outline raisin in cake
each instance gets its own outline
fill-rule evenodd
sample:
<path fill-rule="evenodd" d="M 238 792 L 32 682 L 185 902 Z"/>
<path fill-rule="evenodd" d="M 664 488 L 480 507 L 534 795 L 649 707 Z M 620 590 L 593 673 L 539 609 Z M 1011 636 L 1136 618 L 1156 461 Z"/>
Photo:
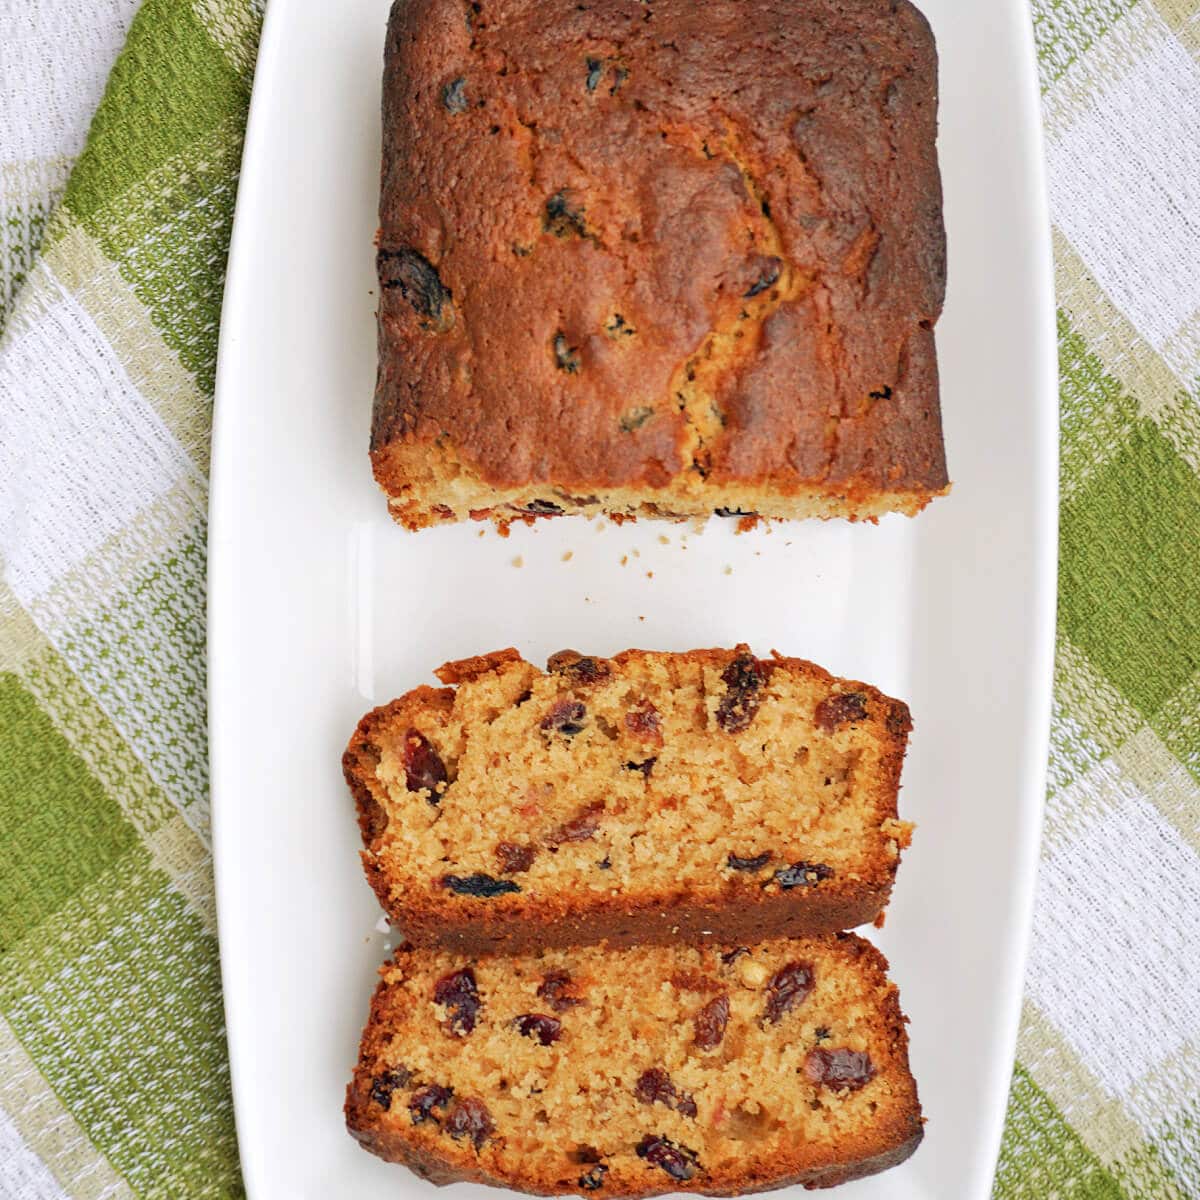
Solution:
<path fill-rule="evenodd" d="M 891 511 L 913 514 L 946 489 L 933 329 L 944 298 L 945 252 L 936 151 L 936 52 L 928 24 L 907 0 L 591 0 L 406 0 L 392 8 L 385 53 L 383 165 L 379 239 L 379 364 L 371 444 L 372 466 L 396 520 L 411 529 L 471 517 L 502 521 L 576 512 L 690 517 L 718 513 L 867 518 Z"/>
<path fill-rule="evenodd" d="M 744 647 L 673 654 L 630 650 L 606 660 L 562 651 L 541 671 L 510 650 L 447 665 L 437 672 L 447 688 L 418 688 L 362 718 L 343 757 L 344 772 L 357 801 L 367 875 L 380 901 L 410 941 L 524 949 L 608 940 L 616 944 L 686 937 L 746 940 L 766 936 L 828 933 L 873 920 L 886 903 L 911 827 L 897 819 L 897 790 L 910 722 L 907 706 L 862 683 L 836 679 L 812 663 L 788 658 L 757 659 Z"/>
<path fill-rule="evenodd" d="M 468 1179 L 540 1194 L 588 1192 L 617 1197 L 677 1191 L 727 1195 L 792 1184 L 827 1186 L 893 1166 L 913 1152 L 922 1137 L 920 1106 L 908 1063 L 904 1020 L 882 956 L 864 940 L 845 934 L 810 940 L 774 940 L 748 946 L 589 948 L 471 957 L 448 950 L 401 950 L 382 971 L 346 1103 L 347 1127 L 366 1149 L 441 1183 Z"/>

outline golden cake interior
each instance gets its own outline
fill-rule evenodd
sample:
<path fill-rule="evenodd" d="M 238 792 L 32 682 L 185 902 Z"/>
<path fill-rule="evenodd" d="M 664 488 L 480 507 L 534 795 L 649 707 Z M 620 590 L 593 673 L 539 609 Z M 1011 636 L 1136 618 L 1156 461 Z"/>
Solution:
<path fill-rule="evenodd" d="M 402 951 L 384 968 L 351 1097 L 351 1127 L 390 1126 L 446 1155 L 457 1145 L 491 1174 L 580 1192 L 619 1182 L 656 1190 L 703 1185 L 705 1177 L 771 1178 L 782 1170 L 885 1149 L 920 1131 L 915 1085 L 908 1071 L 903 1019 L 881 955 L 856 937 L 767 941 L 756 946 L 557 950 L 531 955 L 466 959 L 449 951 Z M 456 1106 L 473 1100 L 473 1119 L 452 1116 Z M 452 1093 L 429 1105 L 431 1084 Z M 665 1139 L 667 1148 L 656 1155 L 647 1139 Z"/>
<path fill-rule="evenodd" d="M 798 660 L 764 664 L 743 710 L 729 676 L 741 659 L 633 652 L 617 664 L 588 658 L 546 674 L 518 658 L 460 684 L 449 704 L 447 691 L 432 693 L 438 703 L 398 702 L 367 734 L 374 771 L 365 782 L 378 808 L 369 851 L 403 895 L 444 894 L 443 879 L 479 876 L 508 881 L 504 891 L 598 897 L 647 891 L 718 899 L 747 888 L 784 886 L 795 863 L 844 883 L 889 879 L 911 830 L 896 814 L 896 788 L 907 729 L 907 709 L 872 690 L 841 682 Z M 433 751 L 446 779 L 421 770 Z"/>

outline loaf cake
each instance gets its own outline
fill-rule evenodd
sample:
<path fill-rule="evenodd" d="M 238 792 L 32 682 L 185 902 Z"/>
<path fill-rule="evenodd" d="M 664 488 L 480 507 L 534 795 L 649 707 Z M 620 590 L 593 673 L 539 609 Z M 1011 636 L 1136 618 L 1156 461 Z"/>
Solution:
<path fill-rule="evenodd" d="M 745 946 L 596 947 L 468 957 L 448 949 L 403 949 L 382 969 L 346 1102 L 347 1127 L 365 1148 L 440 1184 L 467 1179 L 539 1194 L 584 1193 L 638 1197 L 672 1191 L 728 1195 L 793 1184 L 821 1188 L 884 1169 L 908 1158 L 923 1137 L 920 1107 L 907 1060 L 905 1022 L 882 955 L 859 937 L 845 934 L 816 939 L 782 939 Z"/>
<path fill-rule="evenodd" d="M 589 0 L 405 0 L 392 8 L 385 50 L 382 184 L 378 241 L 379 361 L 371 441 L 372 466 L 396 520 L 411 529 L 470 518 L 510 521 L 573 513 L 684 517 L 753 514 L 778 518 L 913 514 L 946 489 L 933 328 L 944 300 L 945 254 L 936 140 L 936 52 L 928 24 L 907 0 Z"/>
<path fill-rule="evenodd" d="M 517 950 L 609 940 L 613 945 L 694 937 L 743 941 L 767 936 L 829 933 L 873 920 L 885 906 L 911 826 L 897 818 L 897 790 L 910 724 L 908 707 L 865 684 L 837 679 L 810 662 L 777 656 L 763 660 L 743 647 L 668 653 L 629 650 L 609 660 L 562 651 L 541 672 L 512 649 L 445 665 L 437 673 L 446 688 L 420 687 L 362 718 L 343 757 L 344 773 L 357 802 L 365 871 L 381 903 L 406 937 L 417 944 Z"/>

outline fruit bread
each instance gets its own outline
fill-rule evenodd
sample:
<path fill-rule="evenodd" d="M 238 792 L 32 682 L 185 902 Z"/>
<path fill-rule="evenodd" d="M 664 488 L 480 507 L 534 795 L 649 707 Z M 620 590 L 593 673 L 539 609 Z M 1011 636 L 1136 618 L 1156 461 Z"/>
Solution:
<path fill-rule="evenodd" d="M 774 518 L 912 514 L 947 489 L 933 329 L 944 301 L 945 251 L 936 142 L 936 51 L 928 24 L 908 0 L 590 0 L 405 0 L 392 8 L 385 50 L 382 181 L 378 243 L 379 359 L 371 442 L 372 467 L 396 520 L 411 529 L 473 517 L 501 522 L 569 513 L 690 517 L 755 513 Z"/>
<path fill-rule="evenodd" d="M 861 938 L 842 933 L 817 939 L 767 941 L 752 945 L 584 948 L 473 957 L 445 949 L 403 949 L 382 969 L 346 1102 L 347 1127 L 365 1148 L 439 1183 L 470 1179 L 539 1194 L 596 1193 L 601 1196 L 642 1196 L 674 1191 L 729 1195 L 792 1184 L 821 1188 L 885 1169 L 909 1157 L 923 1137 L 920 1107 L 908 1063 L 904 1019 L 882 955 Z"/>
<path fill-rule="evenodd" d="M 912 827 L 897 818 L 897 791 L 910 723 L 908 707 L 865 684 L 835 678 L 812 663 L 778 656 L 763 660 L 743 647 L 668 653 L 629 650 L 607 660 L 566 651 L 553 656 L 543 673 L 511 649 L 446 665 L 437 672 L 446 688 L 420 687 L 362 718 L 343 757 L 344 772 L 357 802 L 366 873 L 383 906 L 414 943 L 517 950 L 609 940 L 612 944 L 705 937 L 742 941 L 768 936 L 830 933 L 875 919 L 885 904 Z"/>

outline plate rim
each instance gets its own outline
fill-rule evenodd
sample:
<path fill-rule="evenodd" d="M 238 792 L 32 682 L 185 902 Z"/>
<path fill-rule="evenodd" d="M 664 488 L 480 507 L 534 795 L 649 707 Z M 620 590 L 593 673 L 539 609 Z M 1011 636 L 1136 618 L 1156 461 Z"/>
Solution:
<path fill-rule="evenodd" d="M 1019 134 L 1027 203 L 1032 218 L 1022 232 L 1032 256 L 1030 307 L 1036 310 L 1036 343 L 1029 348 L 1044 403 L 1039 406 L 1032 475 L 1039 492 L 1032 570 L 1039 594 L 1031 604 L 1029 689 L 1026 693 L 1022 809 L 1024 819 L 1009 903 L 1011 919 L 1005 956 L 1013 968 L 1003 976 L 1004 997 L 992 1042 L 992 1068 L 1004 1071 L 1005 1083 L 992 1088 L 982 1105 L 980 1142 L 991 1149 L 976 1173 L 978 1200 L 989 1195 L 1000 1153 L 1023 1001 L 1043 831 L 1052 706 L 1056 631 L 1059 496 L 1059 442 L 1058 371 L 1054 269 L 1039 82 L 1031 0 L 1010 0 L 1008 16 L 1021 24 L 1018 77 L 1014 81 L 1013 129 Z M 242 1178 L 248 1197 L 270 1192 L 254 1147 L 243 1141 L 241 1119 L 247 1091 L 248 1031 L 239 1019 L 224 979 L 238 969 L 227 960 L 228 930 L 235 922 L 227 877 L 233 866 L 222 852 L 226 809 L 223 798 L 237 792 L 227 764 L 221 718 L 227 655 L 223 647 L 237 607 L 229 534 L 237 515 L 229 500 L 233 494 L 226 396 L 236 392 L 234 350 L 241 340 L 232 316 L 245 307 L 242 297 L 249 287 L 249 254 L 242 247 L 254 237 L 249 212 L 256 209 L 266 155 L 259 148 L 269 135 L 264 98 L 286 64 L 279 48 L 294 7 L 285 0 L 272 0 L 264 16 L 246 126 L 221 309 L 210 450 L 207 556 L 206 687 L 213 869 L 228 1064 Z"/>
<path fill-rule="evenodd" d="M 1029 806 L 1026 837 L 1022 850 L 1009 950 L 1014 968 L 1005 979 L 1006 1029 L 994 1039 L 994 1061 L 1004 1061 L 1010 1083 L 1003 1088 L 1002 1103 L 992 1105 L 985 1121 L 989 1127 L 982 1140 L 991 1147 L 985 1174 L 981 1168 L 980 1200 L 990 1194 L 998 1165 L 1016 1056 L 1033 924 L 1033 915 L 1043 839 L 1049 761 L 1057 623 L 1059 513 L 1061 501 L 1059 483 L 1060 426 L 1055 277 L 1040 86 L 1032 0 L 1015 0 L 1013 8 L 1021 14 L 1020 75 L 1015 87 L 1022 130 L 1023 157 L 1027 160 L 1026 191 L 1031 211 L 1030 248 L 1039 267 L 1034 274 L 1035 292 L 1029 303 L 1037 309 L 1038 345 L 1032 348 L 1041 382 L 1040 433 L 1033 449 L 1039 458 L 1034 474 L 1041 492 L 1042 519 L 1038 524 L 1035 570 L 1041 591 L 1031 629 L 1031 677 L 1038 684 L 1027 700 L 1024 776 L 1025 803 Z"/>

